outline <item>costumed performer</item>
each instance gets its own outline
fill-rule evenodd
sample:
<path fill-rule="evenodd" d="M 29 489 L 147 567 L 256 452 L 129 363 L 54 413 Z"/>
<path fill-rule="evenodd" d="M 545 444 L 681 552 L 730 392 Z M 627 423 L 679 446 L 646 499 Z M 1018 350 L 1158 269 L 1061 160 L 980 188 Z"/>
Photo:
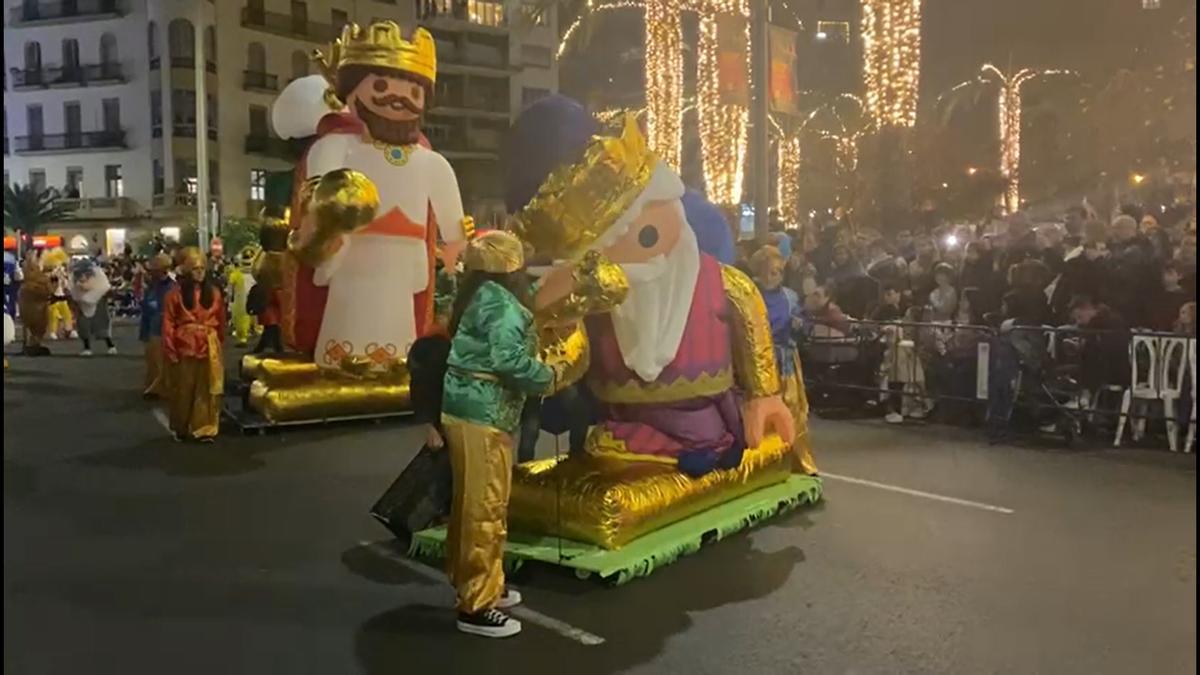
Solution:
<path fill-rule="evenodd" d="M 618 265 L 629 280 L 628 298 L 611 312 L 586 317 L 585 324 L 591 359 L 585 382 L 599 405 L 599 423 L 588 438 L 587 450 L 595 454 L 673 464 L 686 474 L 699 477 L 717 468 L 738 467 L 745 448 L 759 445 L 771 427 L 785 440 L 794 437 L 793 418 L 782 397 L 763 300 L 749 277 L 701 252 L 680 201 L 685 189 L 678 175 L 650 152 L 633 116 L 628 116 L 620 137 L 595 137 L 583 147 L 512 147 L 514 174 L 541 162 L 525 162 L 524 153 L 558 153 L 564 160 L 542 177 L 522 184 L 539 184 L 515 219 L 518 232 L 541 255 L 570 262 L 594 250 Z M 590 117 L 575 101 L 551 96 L 525 109 L 515 127 L 588 124 L 579 115 Z M 550 304 L 571 286 L 571 271 L 561 267 L 546 277 L 538 293 L 537 305 Z"/>
<path fill-rule="evenodd" d="M 520 632 L 522 624 L 499 610 L 519 603 L 519 593 L 506 588 L 502 562 L 507 530 L 507 508 L 511 485 L 511 465 L 515 433 L 526 396 L 547 392 L 555 378 L 555 370 L 538 359 L 522 243 L 510 233 L 493 231 L 472 240 L 463 255 L 464 272 L 451 316 L 451 346 L 445 375 L 442 421 L 453 473 L 453 497 L 447 537 L 447 570 L 457 592 L 458 630 L 487 637 L 506 637 Z"/>
<path fill-rule="evenodd" d="M 818 475 L 807 431 L 808 403 L 803 381 L 798 349 L 794 336 L 803 308 L 795 292 L 783 285 L 786 257 L 776 246 L 761 247 L 751 258 L 750 263 L 755 282 L 763 297 L 771 330 L 777 369 L 783 391 L 783 397 L 791 412 L 795 422 L 796 434 L 791 443 L 796 468 L 808 475 Z"/>
<path fill-rule="evenodd" d="M 341 168 L 359 171 L 380 188 L 378 215 L 363 229 L 353 232 L 298 229 L 291 246 L 302 264 L 297 268 L 292 302 L 291 341 L 298 351 L 312 354 L 319 367 L 337 368 L 346 357 L 369 360 L 375 370 L 385 370 L 402 359 L 412 341 L 429 331 L 433 322 L 434 254 L 439 234 L 446 243 L 444 252 L 451 267 L 472 228 L 463 211 L 457 180 L 448 160 L 421 143 L 420 126 L 436 80 L 436 49 L 432 35 L 419 27 L 409 42 L 395 22 L 379 21 L 362 28 L 352 23 L 316 60 L 330 87 L 322 96 L 334 105 L 318 124 L 317 136 L 297 169 L 301 176 L 313 178 Z M 323 244 L 337 237 L 343 244 L 332 254 Z M 364 301 L 380 293 L 390 299 L 385 303 Z M 274 115 L 277 119 L 290 113 L 277 105 Z"/>
<path fill-rule="evenodd" d="M 22 319 L 24 347 L 22 352 L 28 356 L 40 356 L 47 355 L 51 352 L 43 343 L 46 338 L 49 316 L 49 305 L 54 292 L 54 286 L 49 276 L 42 268 L 41 258 L 45 255 L 32 252 L 26 255 L 23 265 L 24 277 L 18 295 L 18 308 Z"/>
<path fill-rule="evenodd" d="M 150 257 L 145 266 L 146 272 L 141 300 L 141 313 L 139 331 L 139 339 L 144 345 L 145 375 L 143 397 L 147 399 L 164 398 L 169 390 L 166 385 L 167 369 L 163 352 L 162 339 L 163 312 L 167 295 L 174 285 L 174 280 L 167 274 L 171 264 L 171 258 L 164 253 L 159 252 Z"/>
<path fill-rule="evenodd" d="M 17 309 L 17 300 L 20 284 L 23 274 L 15 255 L 7 251 L 3 251 L 4 291 L 4 314 L 15 317 Z"/>
<path fill-rule="evenodd" d="M 174 440 L 194 439 L 210 443 L 219 432 L 220 399 L 223 389 L 223 372 L 222 349 L 225 333 L 226 320 L 222 293 L 214 284 L 207 271 L 205 258 L 198 248 L 186 247 L 181 254 L 180 276 L 178 284 L 167 293 L 163 311 L 162 334 L 163 350 L 168 366 L 170 425 Z"/>
<path fill-rule="evenodd" d="M 71 273 L 70 297 L 77 309 L 77 331 L 83 345 L 80 356 L 92 356 L 91 345 L 92 339 L 104 339 L 109 356 L 118 353 L 111 337 L 111 315 L 109 299 L 111 284 L 103 268 L 90 258 L 77 260 L 72 266 Z"/>
<path fill-rule="evenodd" d="M 55 341 L 64 335 L 73 339 L 78 337 L 69 301 L 69 289 L 70 283 L 68 270 L 69 256 L 60 246 L 42 254 L 41 263 L 51 282 L 52 294 L 47 312 L 48 324 L 46 339 Z"/>
<path fill-rule="evenodd" d="M 239 251 L 228 280 L 233 332 L 238 347 L 245 347 L 250 337 L 258 335 L 262 330 L 255 316 L 248 311 L 247 298 L 256 281 L 253 271 L 254 262 L 263 249 L 256 244 L 249 244 Z"/>

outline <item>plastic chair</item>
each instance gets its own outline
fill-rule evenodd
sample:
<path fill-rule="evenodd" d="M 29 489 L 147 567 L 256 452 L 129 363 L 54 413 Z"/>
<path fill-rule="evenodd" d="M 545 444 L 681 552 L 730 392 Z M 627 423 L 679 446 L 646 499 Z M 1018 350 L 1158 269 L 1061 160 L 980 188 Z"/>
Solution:
<path fill-rule="evenodd" d="M 1194 446 L 1196 425 L 1197 372 L 1196 338 L 1191 338 L 1188 340 L 1189 346 L 1188 358 L 1191 381 L 1191 400 L 1192 404 L 1188 429 L 1183 451 L 1190 454 Z"/>
<path fill-rule="evenodd" d="M 1133 400 L 1150 401 L 1158 400 L 1158 378 L 1159 338 L 1147 335 L 1140 335 L 1135 333 L 1132 337 L 1129 351 L 1131 370 L 1131 386 L 1124 390 L 1120 416 L 1114 440 L 1114 447 L 1120 447 L 1126 425 L 1129 420 Z M 1145 431 L 1146 421 L 1144 417 L 1139 417 L 1132 422 L 1132 435 L 1135 442 L 1141 440 Z M 1139 353 L 1145 353 L 1147 368 L 1140 368 Z"/>
<path fill-rule="evenodd" d="M 1172 452 L 1178 452 L 1178 413 L 1176 405 L 1182 393 L 1184 377 L 1187 372 L 1189 339 L 1180 337 L 1163 337 L 1158 339 L 1160 344 L 1160 389 L 1159 396 L 1163 405 L 1169 448 Z"/>

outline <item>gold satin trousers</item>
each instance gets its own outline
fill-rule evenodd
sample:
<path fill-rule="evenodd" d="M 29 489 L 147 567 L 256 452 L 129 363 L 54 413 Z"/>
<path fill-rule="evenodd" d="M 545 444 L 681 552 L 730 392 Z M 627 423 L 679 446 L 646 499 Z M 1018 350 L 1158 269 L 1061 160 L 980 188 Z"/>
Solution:
<path fill-rule="evenodd" d="M 169 392 L 169 418 L 171 430 L 183 438 L 201 438 L 218 436 L 221 405 L 220 396 L 212 394 L 211 365 L 208 359 L 180 358 L 177 363 L 170 364 L 167 383 Z"/>
<path fill-rule="evenodd" d="M 62 334 L 68 333 L 75 329 L 74 317 L 68 302 L 64 301 L 51 302 L 47 309 L 48 323 L 47 334 L 60 338 L 66 336 Z"/>
<path fill-rule="evenodd" d="M 159 398 L 166 398 L 169 390 L 166 382 L 167 376 L 167 371 L 162 344 L 162 337 L 151 337 L 144 344 L 144 360 L 145 366 L 144 395 Z"/>
<path fill-rule="evenodd" d="M 447 536 L 447 571 L 451 584 L 456 588 L 458 611 L 471 614 L 494 607 L 504 592 L 503 554 L 507 533 L 507 511 L 511 489 L 513 436 L 493 427 L 472 423 L 444 414 L 443 425 L 453 476 L 453 496 Z"/>
<path fill-rule="evenodd" d="M 818 471 L 812 451 L 808 426 L 809 406 L 803 381 L 801 366 L 798 356 L 793 356 L 794 367 L 792 375 L 782 377 L 782 397 L 793 416 L 796 434 L 792 444 L 795 461 L 794 463 L 799 472 L 808 475 L 818 475 Z"/>

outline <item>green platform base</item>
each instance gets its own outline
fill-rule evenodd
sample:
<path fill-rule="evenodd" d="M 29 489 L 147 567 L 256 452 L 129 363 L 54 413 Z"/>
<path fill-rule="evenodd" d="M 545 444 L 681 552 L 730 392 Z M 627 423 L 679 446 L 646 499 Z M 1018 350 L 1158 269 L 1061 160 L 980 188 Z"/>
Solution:
<path fill-rule="evenodd" d="M 778 514 L 785 513 L 807 504 L 814 504 L 821 498 L 822 481 L 815 477 L 792 475 L 787 481 L 761 489 L 645 535 L 616 550 L 607 550 L 588 544 L 556 537 L 524 535 L 518 532 L 512 532 L 506 545 L 505 568 L 510 572 L 516 571 L 527 561 L 537 561 L 574 569 L 577 576 L 585 579 L 594 576 L 614 585 L 621 585 L 635 578 L 646 576 L 681 557 L 698 551 L 703 544 L 717 541 Z M 444 559 L 446 531 L 443 526 L 418 532 L 412 539 L 409 556 L 427 559 Z"/>

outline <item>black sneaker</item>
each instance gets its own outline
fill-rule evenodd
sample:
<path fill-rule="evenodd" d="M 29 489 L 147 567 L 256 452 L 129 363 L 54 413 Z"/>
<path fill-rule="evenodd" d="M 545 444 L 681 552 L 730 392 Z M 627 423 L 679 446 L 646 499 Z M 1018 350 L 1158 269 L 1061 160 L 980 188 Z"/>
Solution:
<path fill-rule="evenodd" d="M 457 626 L 458 630 L 465 633 L 494 638 L 501 638 L 513 636 L 521 632 L 521 623 L 496 609 L 489 609 L 473 614 L 458 613 Z"/>

